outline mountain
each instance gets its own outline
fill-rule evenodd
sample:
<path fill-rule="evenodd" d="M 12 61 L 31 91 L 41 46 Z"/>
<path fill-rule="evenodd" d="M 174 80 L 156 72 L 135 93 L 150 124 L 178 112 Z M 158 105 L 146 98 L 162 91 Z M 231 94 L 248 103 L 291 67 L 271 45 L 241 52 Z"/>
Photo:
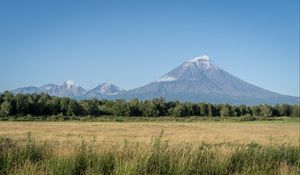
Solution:
<path fill-rule="evenodd" d="M 66 97 L 81 99 L 84 98 L 103 98 L 118 94 L 120 92 L 125 91 L 116 86 L 111 84 L 103 83 L 99 85 L 93 89 L 89 90 L 88 91 L 81 87 L 76 85 L 75 81 L 71 80 L 67 80 L 63 85 L 50 84 L 46 84 L 40 87 L 36 87 L 32 86 L 20 88 L 16 89 L 12 91 L 14 94 L 21 93 L 25 94 L 28 93 L 46 93 L 53 96 Z"/>
<path fill-rule="evenodd" d="M 80 97 L 86 93 L 86 90 L 79 86 L 76 86 L 76 83 L 72 80 L 67 80 L 63 85 L 47 84 L 40 87 L 33 87 L 33 86 L 21 88 L 11 91 L 16 94 L 19 93 L 46 93 L 50 95 L 62 97 L 67 97 L 76 98 Z"/>
<path fill-rule="evenodd" d="M 114 95 L 116 95 L 124 91 L 120 88 L 112 84 L 105 83 L 101 83 L 103 84 L 100 84 L 96 87 L 88 91 L 84 94 L 83 98 L 103 98 L 108 97 Z"/>
<path fill-rule="evenodd" d="M 288 96 L 269 91 L 246 82 L 234 76 L 222 69 L 212 63 L 208 56 L 204 55 L 205 56 L 196 57 L 186 61 L 174 69 L 164 75 L 157 80 L 141 87 L 126 91 L 114 85 L 106 83 L 99 84 L 98 86 L 90 90 L 86 90 L 79 86 L 72 80 L 66 81 L 63 85 L 47 84 L 40 87 L 35 87 L 31 86 L 14 90 L 13 93 L 47 93 L 51 95 L 63 97 L 69 97 L 79 99 L 88 99 L 92 98 L 105 99 L 128 99 L 137 98 L 142 100 L 162 97 L 168 100 L 173 100 L 197 102 L 207 102 L 216 104 L 223 103 L 252 105 L 265 103 L 268 104 L 273 104 L 282 103 L 295 104 L 299 103 L 299 97 Z"/>
<path fill-rule="evenodd" d="M 69 97 L 76 98 L 80 97 L 85 94 L 86 90 L 81 87 L 76 85 L 75 81 L 71 80 L 67 80 L 63 85 L 47 84 L 41 87 L 40 86 L 40 91 L 48 94 L 51 95 L 62 97 Z"/>
<path fill-rule="evenodd" d="M 273 92 L 264 89 L 248 83 L 232 75 L 213 64 L 211 62 L 208 56 L 205 55 L 200 57 L 196 57 L 185 62 L 169 72 L 156 81 L 141 87 L 121 93 L 114 98 L 121 98 L 130 99 L 134 98 L 145 99 L 151 99 L 157 97 L 163 97 L 168 100 L 174 100 L 200 102 L 221 103 L 240 104 L 248 104 L 248 105 L 264 103 L 272 104 L 281 103 L 290 103 L 294 104 L 299 102 L 299 98 L 290 96 L 283 95 Z"/>
<path fill-rule="evenodd" d="M 19 88 L 12 91 L 12 92 L 16 94 L 19 93 L 25 94 L 30 93 L 34 93 L 39 91 L 39 88 L 37 87 L 31 86 L 27 86 L 29 87 Z"/>

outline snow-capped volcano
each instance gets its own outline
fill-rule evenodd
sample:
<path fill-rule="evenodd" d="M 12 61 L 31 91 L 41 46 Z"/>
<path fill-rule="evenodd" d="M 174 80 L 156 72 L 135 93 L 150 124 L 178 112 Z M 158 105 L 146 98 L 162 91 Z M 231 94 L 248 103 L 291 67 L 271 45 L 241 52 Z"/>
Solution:
<path fill-rule="evenodd" d="M 258 87 L 248 83 L 232 75 L 213 64 L 208 56 L 204 55 L 199 57 L 195 57 L 186 61 L 160 78 L 156 81 L 136 89 L 127 91 L 117 98 L 121 98 L 123 97 L 127 99 L 135 98 L 146 99 L 151 99 L 157 97 L 163 97 L 169 100 L 194 101 L 217 103 L 253 104 L 264 103 L 297 103 L 298 99 L 295 97 L 286 96 L 269 91 Z"/>

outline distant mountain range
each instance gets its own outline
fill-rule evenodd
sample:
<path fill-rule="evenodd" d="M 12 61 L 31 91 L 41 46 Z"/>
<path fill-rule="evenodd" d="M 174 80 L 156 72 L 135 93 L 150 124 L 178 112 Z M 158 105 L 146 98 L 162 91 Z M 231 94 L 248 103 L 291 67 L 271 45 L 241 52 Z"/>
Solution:
<path fill-rule="evenodd" d="M 144 86 L 134 89 L 126 91 L 114 85 L 105 83 L 99 85 L 93 89 L 89 90 L 86 90 L 81 87 L 76 86 L 75 82 L 70 80 L 61 85 L 47 84 L 41 87 L 27 87 L 14 90 L 13 93 L 47 93 L 55 96 L 68 97 L 82 99 L 86 98 L 127 99 L 137 98 L 140 99 L 150 99 L 158 97 L 163 97 L 168 100 L 174 100 L 198 102 L 220 103 L 241 104 L 246 104 L 251 105 L 265 103 L 269 104 L 284 103 L 295 104 L 299 103 L 299 97 L 283 95 L 270 91 L 264 89 L 248 83 L 232 75 L 213 64 L 211 62 L 208 56 L 205 55 L 200 57 L 196 57 L 185 62 L 161 77 L 161 78 Z"/>
<path fill-rule="evenodd" d="M 114 85 L 106 83 L 99 84 L 98 86 L 90 90 L 86 90 L 83 88 L 79 86 L 77 86 L 75 82 L 71 80 L 67 81 L 62 85 L 48 84 L 47 84 L 40 87 L 34 87 L 32 86 L 21 88 L 16 89 L 12 91 L 14 94 L 21 93 L 46 93 L 50 95 L 62 97 L 68 97 L 80 99 L 89 98 L 96 98 L 100 99 L 101 98 L 105 98 L 110 96 L 115 95 L 123 91 L 122 89 Z"/>

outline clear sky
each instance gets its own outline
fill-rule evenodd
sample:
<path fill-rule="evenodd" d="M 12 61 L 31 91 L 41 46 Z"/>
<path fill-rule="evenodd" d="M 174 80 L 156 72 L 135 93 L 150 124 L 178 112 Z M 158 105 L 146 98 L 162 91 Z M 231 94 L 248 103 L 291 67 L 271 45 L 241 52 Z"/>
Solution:
<path fill-rule="evenodd" d="M 38 86 L 48 83 L 62 84 L 66 80 L 73 79 L 82 87 L 89 89 L 103 82 L 112 83 L 122 88 L 129 89 L 141 86 L 153 81 L 188 59 L 205 54 L 209 56 L 215 64 L 232 74 L 248 82 L 272 91 L 284 94 L 299 96 L 299 0 L 173 0 L 99 0 L 95 1 L 71 0 L 0 0 L 0 91 L 11 90 L 20 87 L 33 85 Z"/>

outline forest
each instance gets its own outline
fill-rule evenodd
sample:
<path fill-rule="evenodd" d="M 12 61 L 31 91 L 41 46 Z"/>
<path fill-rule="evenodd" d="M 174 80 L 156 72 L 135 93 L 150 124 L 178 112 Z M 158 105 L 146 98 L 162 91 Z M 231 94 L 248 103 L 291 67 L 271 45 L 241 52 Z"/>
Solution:
<path fill-rule="evenodd" d="M 47 94 L 13 94 L 7 91 L 0 95 L 0 117 L 11 117 L 26 116 L 30 117 L 35 116 L 91 116 L 95 117 L 108 116 L 145 117 L 161 117 L 165 116 L 184 117 L 192 116 L 207 117 L 238 117 L 242 116 L 263 117 L 278 117 L 282 116 L 295 117 L 299 117 L 300 105 L 278 104 L 273 106 L 264 104 L 253 106 L 239 105 L 221 104 L 199 103 L 172 101 L 168 101 L 162 98 L 155 98 L 151 100 L 143 100 L 133 99 L 128 101 L 121 99 L 114 100 L 96 99 L 88 99 L 79 100 L 63 97 L 51 96 Z"/>

